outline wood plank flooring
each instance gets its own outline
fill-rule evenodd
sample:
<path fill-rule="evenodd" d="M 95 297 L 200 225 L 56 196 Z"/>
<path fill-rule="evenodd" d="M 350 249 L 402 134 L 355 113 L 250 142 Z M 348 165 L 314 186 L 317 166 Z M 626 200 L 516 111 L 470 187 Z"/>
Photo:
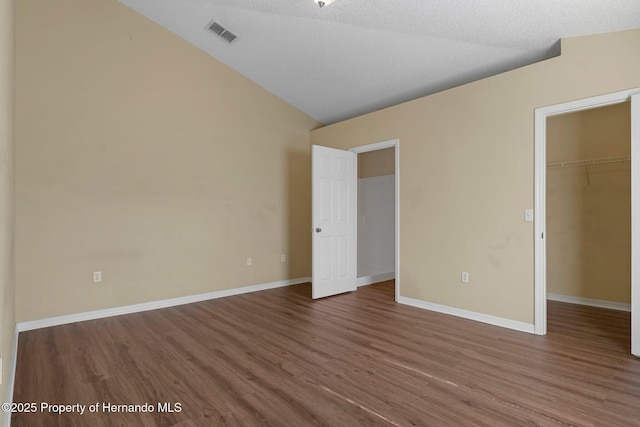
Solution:
<path fill-rule="evenodd" d="M 549 301 L 548 336 L 539 337 L 393 303 L 393 281 L 361 288 L 353 293 L 312 302 L 307 284 L 152 311 L 20 333 L 14 402 L 99 405 L 98 412 L 56 414 L 44 412 L 13 414 L 12 426 L 450 426 L 640 426 L 640 360 L 630 355 L 630 314 Z M 156 410 L 147 413 L 105 412 L 103 402 L 117 405 L 150 403 Z M 180 412 L 159 412 L 158 403 L 180 404 Z"/>

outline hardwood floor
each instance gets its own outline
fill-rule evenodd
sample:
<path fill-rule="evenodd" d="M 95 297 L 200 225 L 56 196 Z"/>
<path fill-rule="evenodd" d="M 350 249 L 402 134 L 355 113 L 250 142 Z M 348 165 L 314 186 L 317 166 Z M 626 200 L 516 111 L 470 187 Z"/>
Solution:
<path fill-rule="evenodd" d="M 549 301 L 548 336 L 539 337 L 393 303 L 393 281 L 361 288 L 357 292 L 312 302 L 308 284 L 152 311 L 20 333 L 14 402 L 100 405 L 97 412 L 57 414 L 44 412 L 13 414 L 12 426 L 388 426 L 640 426 L 640 360 L 630 356 L 630 314 Z M 117 405 L 150 403 L 155 409 L 152 413 L 104 412 L 102 403 Z M 158 412 L 158 403 L 181 404 L 180 412 Z"/>

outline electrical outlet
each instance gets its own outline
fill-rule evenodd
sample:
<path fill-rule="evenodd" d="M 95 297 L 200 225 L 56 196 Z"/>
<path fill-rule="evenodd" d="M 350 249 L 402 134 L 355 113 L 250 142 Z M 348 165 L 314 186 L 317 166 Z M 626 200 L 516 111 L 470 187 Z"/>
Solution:
<path fill-rule="evenodd" d="M 96 271 L 98 272 L 93 272 L 93 283 L 98 283 L 102 281 L 102 276 L 100 271 Z"/>
<path fill-rule="evenodd" d="M 287 255 L 283 254 L 281 256 L 281 262 L 284 262 L 282 263 L 286 262 L 286 256 Z"/>
<path fill-rule="evenodd" d="M 461 275 L 461 282 L 464 283 L 469 283 L 469 272 L 462 272 Z"/>
<path fill-rule="evenodd" d="M 247 266 L 251 266 L 252 264 L 252 258 L 247 258 L 246 260 L 246 264 Z"/>

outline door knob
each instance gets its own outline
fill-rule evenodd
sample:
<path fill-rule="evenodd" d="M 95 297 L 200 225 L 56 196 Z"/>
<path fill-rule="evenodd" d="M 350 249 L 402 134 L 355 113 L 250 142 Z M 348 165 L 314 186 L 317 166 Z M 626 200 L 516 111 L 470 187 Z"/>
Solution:
<path fill-rule="evenodd" d="M 317 227 L 315 230 L 316 233 L 320 233 L 322 230 L 321 228 Z"/>

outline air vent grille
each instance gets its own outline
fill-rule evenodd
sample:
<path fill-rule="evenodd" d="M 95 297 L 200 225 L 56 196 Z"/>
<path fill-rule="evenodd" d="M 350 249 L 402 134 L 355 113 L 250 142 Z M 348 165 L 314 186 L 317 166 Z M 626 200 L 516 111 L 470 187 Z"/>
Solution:
<path fill-rule="evenodd" d="M 228 31 L 226 31 L 219 35 L 221 37 L 226 40 L 230 43 L 234 41 L 237 37 L 237 36 L 232 33 Z"/>
<path fill-rule="evenodd" d="M 211 31 L 218 35 L 220 37 L 227 41 L 228 43 L 232 43 L 237 37 L 237 36 L 218 23 L 213 21 L 206 27 Z"/>

